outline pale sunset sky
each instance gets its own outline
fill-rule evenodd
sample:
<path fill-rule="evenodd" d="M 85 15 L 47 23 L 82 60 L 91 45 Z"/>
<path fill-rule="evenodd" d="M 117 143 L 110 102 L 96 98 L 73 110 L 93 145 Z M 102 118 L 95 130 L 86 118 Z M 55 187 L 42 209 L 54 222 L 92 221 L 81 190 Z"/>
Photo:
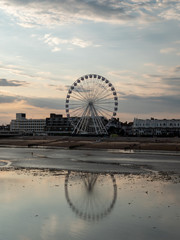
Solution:
<path fill-rule="evenodd" d="M 9 124 L 11 119 L 15 119 L 15 114 L 19 112 L 25 112 L 28 118 L 47 118 L 51 112 L 65 115 L 64 106 L 68 88 L 76 79 L 86 74 L 94 73 L 105 77 L 113 84 L 118 94 L 119 102 L 118 116 L 121 121 L 133 121 L 133 117 L 144 118 L 153 117 L 163 119 L 180 118 L 180 0 L 73 0 L 0 0 L 0 124 Z"/>

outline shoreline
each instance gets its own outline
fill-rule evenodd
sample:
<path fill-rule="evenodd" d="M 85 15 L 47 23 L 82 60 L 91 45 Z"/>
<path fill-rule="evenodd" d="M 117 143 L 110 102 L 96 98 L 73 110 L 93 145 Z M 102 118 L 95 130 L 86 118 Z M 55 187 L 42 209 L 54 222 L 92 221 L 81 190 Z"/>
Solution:
<path fill-rule="evenodd" d="M 30 137 L 22 137 L 4 138 L 0 138 L 0 147 L 45 147 L 54 148 L 77 149 L 109 149 L 132 150 L 154 150 L 169 151 L 173 151 L 180 152 L 180 138 L 157 138 L 135 137 L 119 137 L 113 138 L 91 137 L 76 137 L 66 136 L 68 137 L 62 136 L 34 136 Z"/>

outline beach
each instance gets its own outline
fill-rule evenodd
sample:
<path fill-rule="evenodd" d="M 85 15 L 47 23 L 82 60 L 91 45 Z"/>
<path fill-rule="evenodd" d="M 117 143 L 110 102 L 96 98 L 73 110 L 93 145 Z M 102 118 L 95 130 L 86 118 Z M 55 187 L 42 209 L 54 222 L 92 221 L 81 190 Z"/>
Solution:
<path fill-rule="evenodd" d="M 0 139 L 0 146 L 20 146 L 27 147 L 40 146 L 53 147 L 68 148 L 87 149 L 85 148 L 92 149 L 121 149 L 130 150 L 128 149 L 135 150 L 153 150 L 176 151 L 180 151 L 180 138 L 176 137 L 172 138 L 158 138 L 136 137 L 89 137 L 55 136 L 37 136 L 27 137 L 23 136 L 25 137 L 1 138 Z"/>

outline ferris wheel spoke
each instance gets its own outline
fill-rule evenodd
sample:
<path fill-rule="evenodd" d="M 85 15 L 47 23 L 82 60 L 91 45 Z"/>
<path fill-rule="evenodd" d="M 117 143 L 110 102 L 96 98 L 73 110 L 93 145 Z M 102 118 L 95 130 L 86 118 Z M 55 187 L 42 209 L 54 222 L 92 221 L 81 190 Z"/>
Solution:
<path fill-rule="evenodd" d="M 71 98 L 73 98 L 80 101 L 84 102 L 84 99 L 78 97 L 73 95 L 71 95 Z"/>
<path fill-rule="evenodd" d="M 86 99 L 89 99 L 89 95 L 90 89 L 89 88 L 88 81 L 84 81 L 80 83 L 80 86 L 85 95 L 86 95 Z"/>
<path fill-rule="evenodd" d="M 86 88 L 82 85 L 81 81 L 78 86 L 79 86 L 81 93 L 84 93 L 82 94 L 86 100 L 88 99 L 87 92 L 90 90 Z"/>
<path fill-rule="evenodd" d="M 97 87 L 94 95 L 93 96 L 94 100 L 95 99 L 100 95 L 105 92 L 107 92 L 107 88 L 105 88 L 105 85 L 101 83 L 99 83 L 98 87 Z"/>
<path fill-rule="evenodd" d="M 92 86 L 92 78 L 90 78 L 88 82 L 87 80 L 87 86 L 89 90 L 88 95 L 89 100 L 91 98 Z"/>
<path fill-rule="evenodd" d="M 77 104 L 74 104 L 72 103 L 68 105 L 71 106 L 78 106 L 76 107 L 80 106 L 84 106 L 84 104 L 83 103 L 79 104 L 81 103 Z"/>
<path fill-rule="evenodd" d="M 111 99 L 113 98 L 108 98 L 110 99 L 103 99 L 99 101 L 96 101 L 95 104 L 103 104 L 106 103 L 104 104 L 109 103 L 115 104 L 115 102 Z"/>
<path fill-rule="evenodd" d="M 75 104 L 70 103 L 68 106 L 70 107 L 74 107 L 78 108 L 81 107 L 85 107 L 86 106 L 85 103 L 81 102 L 83 103 Z"/>
<path fill-rule="evenodd" d="M 82 95 L 79 91 L 74 91 L 73 94 L 77 97 L 83 100 L 87 100 L 87 99 L 84 95 L 83 97 L 83 93 Z"/>
<path fill-rule="evenodd" d="M 92 93 L 94 89 L 94 84 L 93 83 L 94 79 L 93 75 L 90 79 L 89 84 L 90 93 L 89 96 L 91 100 L 92 98 Z"/>
<path fill-rule="evenodd" d="M 112 104 L 113 105 L 116 103 L 108 101 L 113 99 L 108 99 L 110 100 L 105 100 L 98 102 L 95 103 L 95 105 L 109 104 L 110 106 Z"/>
<path fill-rule="evenodd" d="M 99 83 L 95 82 L 95 79 L 93 79 L 93 86 L 91 98 L 94 99 L 94 98 L 96 94 L 99 90 Z M 98 82 L 99 82 L 99 81 L 98 80 Z"/>
<path fill-rule="evenodd" d="M 71 111 L 71 115 L 72 113 L 74 114 L 78 113 L 77 112 L 81 114 L 83 112 L 84 108 L 77 108 Z"/>
<path fill-rule="evenodd" d="M 73 111 L 71 110 L 75 109 L 74 110 L 80 109 L 84 109 L 84 107 L 78 107 L 78 108 L 74 106 L 71 107 L 70 105 L 69 110 Z"/>
<path fill-rule="evenodd" d="M 110 97 L 100 99 L 100 98 L 96 100 L 93 101 L 95 102 L 100 102 L 107 101 L 111 101 L 115 102 L 113 97 L 111 96 L 113 95 L 109 96 Z"/>
<path fill-rule="evenodd" d="M 108 108 L 106 108 L 103 106 L 98 106 L 97 109 L 102 109 L 109 112 L 112 112 L 112 110 Z"/>
<path fill-rule="evenodd" d="M 95 78 L 93 77 L 91 81 L 91 86 L 92 84 L 91 91 L 91 99 L 93 99 L 94 91 L 98 90 L 97 89 L 97 86 L 95 86 Z"/>
<path fill-rule="evenodd" d="M 99 91 L 97 91 L 97 94 L 93 97 L 95 98 L 100 95 L 104 93 L 105 92 L 107 92 L 108 88 L 107 90 L 107 86 L 105 82 L 101 80 L 100 79 L 99 86 Z"/>
<path fill-rule="evenodd" d="M 106 95 L 100 96 L 98 96 L 95 100 L 95 102 L 100 100 L 107 99 L 107 97 L 112 96 L 112 93 L 108 93 L 108 95 L 106 92 Z"/>
<path fill-rule="evenodd" d="M 102 109 L 98 109 L 97 111 L 102 115 L 100 116 L 106 116 L 107 119 L 107 115 L 110 119 L 112 116 L 109 112 L 108 110 L 108 112 Z"/>

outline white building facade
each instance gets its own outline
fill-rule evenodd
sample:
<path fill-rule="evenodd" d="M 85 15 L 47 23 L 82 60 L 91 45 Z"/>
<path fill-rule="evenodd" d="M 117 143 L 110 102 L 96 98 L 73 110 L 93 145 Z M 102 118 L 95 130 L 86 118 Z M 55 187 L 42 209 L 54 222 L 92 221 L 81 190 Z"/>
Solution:
<path fill-rule="evenodd" d="M 138 136 L 180 136 L 180 119 L 170 119 L 172 120 L 166 119 L 153 119 L 155 118 L 147 119 L 139 119 L 135 118 L 133 122 L 132 131 L 133 131 L 133 135 Z"/>
<path fill-rule="evenodd" d="M 44 119 L 26 119 L 26 114 L 24 113 L 18 113 L 16 114 L 16 118 L 15 120 L 11 120 L 10 126 L 10 130 L 11 132 L 15 132 L 27 134 L 43 133 L 45 130 L 46 120 Z"/>

